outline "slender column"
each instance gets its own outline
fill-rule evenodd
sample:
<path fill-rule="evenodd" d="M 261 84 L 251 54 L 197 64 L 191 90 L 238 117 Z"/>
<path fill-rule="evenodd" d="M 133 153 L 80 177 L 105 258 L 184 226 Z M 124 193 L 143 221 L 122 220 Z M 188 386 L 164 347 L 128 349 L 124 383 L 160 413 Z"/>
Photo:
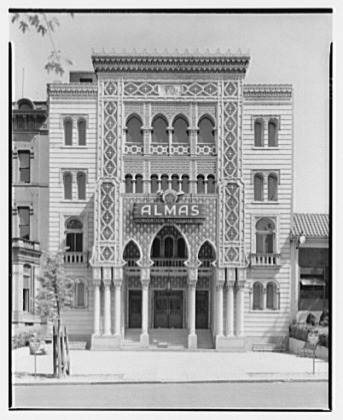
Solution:
<path fill-rule="evenodd" d="M 121 289 L 123 276 L 123 272 L 122 268 L 114 268 L 114 275 L 115 297 L 115 301 L 114 322 L 114 334 L 117 336 L 121 336 Z"/>
<path fill-rule="evenodd" d="M 207 194 L 208 182 L 208 181 L 206 178 L 204 181 L 204 194 Z"/>
<path fill-rule="evenodd" d="M 110 287 L 111 281 L 109 280 L 104 280 L 104 331 L 104 335 L 111 335 L 111 296 Z"/>
<path fill-rule="evenodd" d="M 93 334 L 95 335 L 99 335 L 100 333 L 100 280 L 95 279 L 95 281 L 93 278 L 94 302 L 94 310 L 93 323 L 94 321 Z"/>
<path fill-rule="evenodd" d="M 225 313 L 226 319 L 226 336 L 231 337 L 234 335 L 234 295 L 235 273 L 235 269 L 233 269 L 227 268 L 227 273 L 226 296 L 226 315 Z"/>
<path fill-rule="evenodd" d="M 134 193 L 135 195 L 136 191 L 136 180 L 134 179 L 132 179 L 132 193 Z"/>
<path fill-rule="evenodd" d="M 169 127 L 167 128 L 168 134 L 168 154 L 171 155 L 172 153 L 172 148 L 171 150 L 172 143 L 172 139 L 173 129 L 174 131 L 173 127 Z"/>
<path fill-rule="evenodd" d="M 197 153 L 197 135 L 198 131 L 199 131 L 197 127 L 190 127 L 188 131 L 189 136 L 190 148 L 190 154 L 191 156 L 195 156 Z"/>
<path fill-rule="evenodd" d="M 152 128 L 150 127 L 144 127 L 142 128 L 143 134 L 143 154 L 146 155 L 150 155 L 150 150 L 151 138 Z"/>
<path fill-rule="evenodd" d="M 195 267 L 188 267 L 188 300 L 189 298 L 188 307 L 189 307 L 188 314 L 188 326 L 189 330 L 188 343 L 188 349 L 197 349 L 196 321 L 196 286 L 198 275 L 198 269 Z"/>
<path fill-rule="evenodd" d="M 225 281 L 225 268 L 217 268 L 216 275 L 217 273 L 216 284 L 216 297 L 217 319 L 216 334 L 217 338 L 223 336 L 223 288 Z"/>
<path fill-rule="evenodd" d="M 141 270 L 142 295 L 142 332 L 140 336 L 140 343 L 142 347 L 149 347 L 148 321 L 149 305 L 149 289 L 150 275 L 150 271 L 149 267 L 142 267 Z"/>
<path fill-rule="evenodd" d="M 244 293 L 246 277 L 246 269 L 238 269 L 238 279 L 237 286 L 238 284 L 237 297 L 237 308 L 236 321 L 237 319 L 236 328 L 236 332 L 237 336 L 244 336 Z"/>

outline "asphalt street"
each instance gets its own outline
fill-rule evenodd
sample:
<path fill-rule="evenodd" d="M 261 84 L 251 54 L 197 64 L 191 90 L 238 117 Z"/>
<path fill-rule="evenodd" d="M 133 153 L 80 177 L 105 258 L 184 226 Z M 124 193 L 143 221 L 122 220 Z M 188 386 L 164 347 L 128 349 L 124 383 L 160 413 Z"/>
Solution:
<path fill-rule="evenodd" d="M 328 382 L 261 382 L 221 383 L 137 384 L 43 385 L 22 385 L 13 387 L 13 408 L 88 408 L 101 409 L 122 408 L 149 409 L 168 408 L 175 409 L 180 408 L 185 409 L 189 408 L 254 409 L 320 409 L 327 410 L 329 406 L 328 397 Z"/>

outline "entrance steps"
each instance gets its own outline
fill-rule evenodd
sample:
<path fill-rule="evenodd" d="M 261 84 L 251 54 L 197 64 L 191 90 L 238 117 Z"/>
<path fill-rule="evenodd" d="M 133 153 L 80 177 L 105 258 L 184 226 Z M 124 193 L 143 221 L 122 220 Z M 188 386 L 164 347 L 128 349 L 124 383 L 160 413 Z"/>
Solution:
<path fill-rule="evenodd" d="M 159 350 L 186 350 L 188 347 L 188 329 L 170 329 L 158 328 L 149 330 L 149 348 Z M 141 329 L 126 329 L 124 338 L 122 344 L 122 350 L 144 350 L 140 345 L 140 339 Z M 196 330 L 197 338 L 197 349 L 214 349 L 212 334 L 210 329 L 201 329 Z"/>

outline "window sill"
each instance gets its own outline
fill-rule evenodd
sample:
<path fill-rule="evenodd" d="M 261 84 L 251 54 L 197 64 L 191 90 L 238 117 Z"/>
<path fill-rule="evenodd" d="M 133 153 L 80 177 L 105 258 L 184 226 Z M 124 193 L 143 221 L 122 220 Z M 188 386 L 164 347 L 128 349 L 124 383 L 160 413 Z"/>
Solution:
<path fill-rule="evenodd" d="M 252 201 L 251 204 L 256 205 L 279 205 L 279 202 L 277 201 Z"/>
<path fill-rule="evenodd" d="M 254 146 L 253 145 L 252 150 L 258 150 L 262 151 L 271 150 L 280 150 L 280 147 L 279 146 L 275 147 L 270 147 L 266 146 L 260 147 Z"/>

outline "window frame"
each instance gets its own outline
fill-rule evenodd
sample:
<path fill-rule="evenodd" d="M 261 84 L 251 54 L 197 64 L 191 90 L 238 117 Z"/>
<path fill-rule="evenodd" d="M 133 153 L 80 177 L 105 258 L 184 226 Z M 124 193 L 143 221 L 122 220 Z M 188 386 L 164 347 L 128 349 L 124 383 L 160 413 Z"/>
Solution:
<path fill-rule="evenodd" d="M 82 117 L 80 118 L 79 118 L 77 122 L 78 136 L 78 146 L 87 146 L 87 121 Z M 83 124 L 84 124 L 84 138 L 83 138 L 79 135 L 83 133 L 80 133 L 80 125 Z M 83 140 L 83 144 L 82 142 Z"/>
<path fill-rule="evenodd" d="M 78 201 L 85 201 L 87 197 L 87 178 L 86 173 L 82 171 L 78 171 L 76 176 L 77 186 L 77 197 Z M 80 185 L 80 180 L 83 179 L 83 185 Z M 81 194 L 79 193 L 83 192 L 83 197 L 80 197 Z M 83 191 L 82 189 L 83 187 Z"/>
<path fill-rule="evenodd" d="M 17 207 L 18 219 L 18 230 L 19 238 L 23 239 L 24 240 L 30 240 L 31 234 L 31 222 L 30 218 L 31 214 L 31 210 L 29 206 L 19 206 Z M 23 216 L 21 216 L 21 212 L 23 212 L 23 211 L 27 212 L 27 223 L 21 223 L 23 220 Z M 24 235 L 21 234 L 21 230 L 25 227 L 27 227 L 28 231 L 28 233 Z M 24 236 L 29 236 L 27 237 Z"/>
<path fill-rule="evenodd" d="M 28 150 L 18 150 L 19 170 L 19 182 L 21 183 L 30 184 L 31 182 L 31 152 Z M 22 166 L 23 160 L 20 158 L 24 156 L 28 156 L 27 162 L 27 166 Z M 23 179 L 21 179 L 26 177 L 22 176 L 22 175 L 26 173 L 28 173 L 28 180 Z"/>
<path fill-rule="evenodd" d="M 65 117 L 63 121 L 64 137 L 64 146 L 70 147 L 73 146 L 73 119 L 70 117 Z M 67 130 L 67 124 L 70 124 L 70 133 Z M 70 138 L 69 139 L 69 134 L 70 134 Z M 70 140 L 70 145 L 69 143 Z"/>

